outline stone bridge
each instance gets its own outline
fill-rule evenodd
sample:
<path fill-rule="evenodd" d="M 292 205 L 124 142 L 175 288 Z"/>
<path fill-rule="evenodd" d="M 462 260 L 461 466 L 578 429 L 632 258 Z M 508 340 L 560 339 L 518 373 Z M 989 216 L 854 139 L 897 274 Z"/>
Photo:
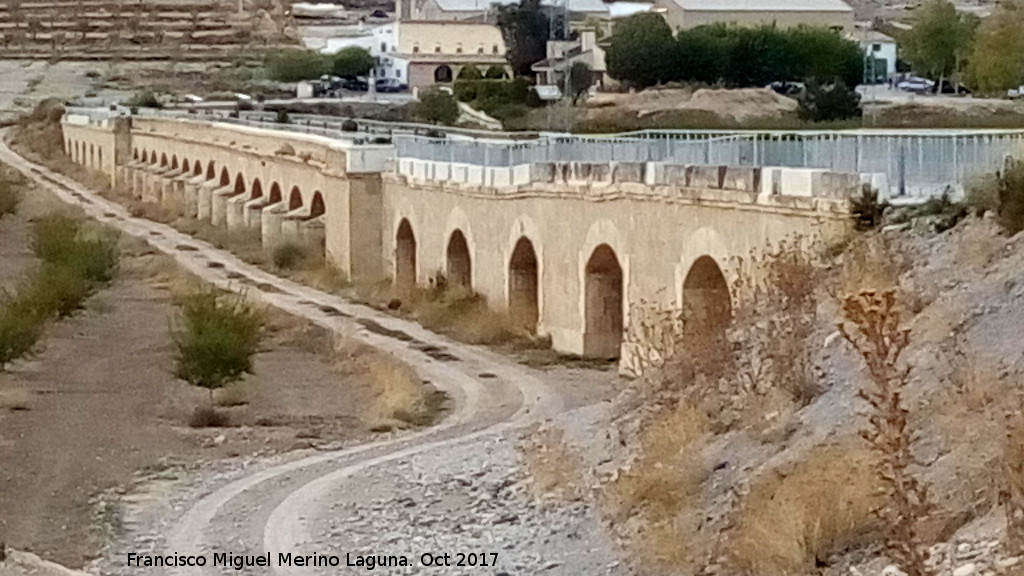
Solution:
<path fill-rule="evenodd" d="M 153 118 L 97 118 L 69 113 L 63 120 L 65 152 L 77 163 L 109 175 L 111 185 L 170 208 L 183 217 L 197 218 L 231 229 L 256 229 L 267 250 L 288 243 L 302 244 L 354 281 L 391 280 L 398 296 L 444 279 L 448 286 L 475 291 L 533 332 L 550 337 L 556 351 L 589 357 L 618 358 L 632 305 L 644 301 L 697 311 L 730 308 L 736 296 L 730 291 L 741 271 L 736 261 L 793 236 L 828 238 L 848 229 L 847 196 L 872 180 L 872 175 L 838 174 L 820 170 L 763 167 L 687 166 L 656 163 L 604 163 L 548 162 L 493 168 L 460 161 L 435 162 L 398 157 L 391 143 L 363 144 L 326 137 L 216 122 Z"/>

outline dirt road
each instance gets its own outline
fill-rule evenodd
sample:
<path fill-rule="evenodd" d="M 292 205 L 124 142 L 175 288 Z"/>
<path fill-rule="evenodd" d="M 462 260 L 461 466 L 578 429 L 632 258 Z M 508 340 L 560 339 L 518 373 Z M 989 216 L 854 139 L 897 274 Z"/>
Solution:
<path fill-rule="evenodd" d="M 399 480 L 393 468 L 432 454 L 426 469 L 464 465 L 472 460 L 448 456 L 460 447 L 471 446 L 470 453 L 486 453 L 502 443 L 502 434 L 551 417 L 564 409 L 563 397 L 541 374 L 481 348 L 459 344 L 429 332 L 415 324 L 275 276 L 244 263 L 229 254 L 158 223 L 131 217 L 125 209 L 96 195 L 70 179 L 22 159 L 4 145 L 0 149 L 0 158 L 70 203 L 81 206 L 87 214 L 149 242 L 155 248 L 173 256 L 183 268 L 220 287 L 244 291 L 275 307 L 399 356 L 422 376 L 454 399 L 455 409 L 443 423 L 433 428 L 343 450 L 286 458 L 279 462 L 258 462 L 247 468 L 199 478 L 155 496 L 139 497 L 149 504 L 127 512 L 127 533 L 97 567 L 102 573 L 187 575 L 222 573 L 220 568 L 142 569 L 125 565 L 126 553 L 209 554 L 216 552 L 247 554 L 290 552 L 308 554 L 324 549 L 324 530 L 335 519 L 331 513 L 339 494 L 365 493 L 367 500 L 385 501 L 396 496 L 388 484 Z M 576 555 L 582 573 L 594 573 L 588 562 L 614 566 L 605 543 L 590 544 L 591 520 L 583 518 L 581 525 L 567 530 L 567 540 L 546 539 L 537 546 L 559 545 L 560 554 Z M 471 475 L 485 479 L 487 474 L 515 474 L 515 470 L 504 470 L 513 458 L 506 449 L 496 460 L 479 462 Z M 506 559 L 509 567 L 542 569 L 548 561 L 532 549 L 527 560 Z M 309 574 L 311 569 L 275 566 L 267 574 Z"/>

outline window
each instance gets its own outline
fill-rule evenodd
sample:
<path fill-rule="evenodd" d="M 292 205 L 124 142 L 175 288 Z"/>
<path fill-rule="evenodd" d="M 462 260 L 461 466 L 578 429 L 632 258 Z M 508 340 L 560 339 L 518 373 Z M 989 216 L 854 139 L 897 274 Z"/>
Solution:
<path fill-rule="evenodd" d="M 380 47 L 380 49 L 382 53 L 387 51 L 387 47 L 386 42 L 381 42 Z"/>
<path fill-rule="evenodd" d="M 419 47 L 418 45 L 414 45 L 412 50 L 414 54 L 415 53 L 419 53 L 420 48 Z"/>
<path fill-rule="evenodd" d="M 498 54 L 499 52 L 499 48 L 497 44 L 494 44 L 492 50 L 493 54 Z"/>
<path fill-rule="evenodd" d="M 461 43 L 459 43 L 456 48 L 456 53 L 462 54 L 463 50 Z"/>
<path fill-rule="evenodd" d="M 877 52 L 881 51 L 881 44 L 877 43 L 876 43 L 872 45 L 872 50 L 873 52 Z"/>
<path fill-rule="evenodd" d="M 400 69 L 396 69 L 395 73 L 395 77 L 397 78 L 401 78 L 401 71 Z"/>
<path fill-rule="evenodd" d="M 440 45 L 436 45 L 435 48 L 435 53 L 439 53 L 441 52 L 441 48 Z"/>
<path fill-rule="evenodd" d="M 483 46 L 480 46 L 478 49 L 478 54 L 482 54 L 484 53 L 484 49 Z"/>

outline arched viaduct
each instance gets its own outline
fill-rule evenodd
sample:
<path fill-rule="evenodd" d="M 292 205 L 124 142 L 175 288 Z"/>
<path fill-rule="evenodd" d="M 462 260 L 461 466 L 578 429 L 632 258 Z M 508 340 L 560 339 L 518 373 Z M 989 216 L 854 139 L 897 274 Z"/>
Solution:
<path fill-rule="evenodd" d="M 65 152 L 76 162 L 111 175 L 111 183 L 189 215 L 229 228 L 257 228 L 267 249 L 291 240 L 323 251 L 329 262 L 355 281 L 391 278 L 398 293 L 440 281 L 482 294 L 491 306 L 507 310 L 525 328 L 550 337 L 557 351 L 592 357 L 618 357 L 631 305 L 641 301 L 658 302 L 703 313 L 732 306 L 731 286 L 739 273 L 735 261 L 792 236 L 816 237 L 842 234 L 847 228 L 846 195 L 860 186 L 861 177 L 809 171 L 687 166 L 543 164 L 494 172 L 470 166 L 396 158 L 390 145 L 356 145 L 330 138 L 226 124 L 176 119 L 91 119 L 68 115 L 64 122 Z"/>

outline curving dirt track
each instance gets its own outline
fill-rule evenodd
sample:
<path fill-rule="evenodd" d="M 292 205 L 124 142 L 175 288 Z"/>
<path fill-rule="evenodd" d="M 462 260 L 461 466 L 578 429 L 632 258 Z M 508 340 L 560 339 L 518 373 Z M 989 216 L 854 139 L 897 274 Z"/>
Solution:
<path fill-rule="evenodd" d="M 563 397 L 544 382 L 542 374 L 483 349 L 450 341 L 411 323 L 273 275 L 240 261 L 230 254 L 159 223 L 131 217 L 124 208 L 101 197 L 72 180 L 19 156 L 4 144 L 0 145 L 0 159 L 50 190 L 67 203 L 79 206 L 90 216 L 150 243 L 153 247 L 173 256 L 184 268 L 218 286 L 248 293 L 251 297 L 392 353 L 411 365 L 426 380 L 450 395 L 455 407 L 445 422 L 431 428 L 334 452 L 314 453 L 284 462 L 258 465 L 210 489 L 196 491 L 171 517 L 161 519 L 163 529 L 153 536 L 155 553 L 206 554 L 219 551 L 243 554 L 290 552 L 313 554 L 312 547 L 323 534 L 324 513 L 351 479 L 368 473 L 425 453 L 438 452 L 550 418 L 564 409 Z M 147 569 L 121 567 L 125 574 L 172 574 L 176 576 L 225 573 L 209 566 L 205 568 Z M 272 567 L 266 573 L 286 575 L 309 574 L 309 568 Z M 370 481 L 386 493 L 386 479 L 391 472 L 384 472 L 384 480 Z"/>

